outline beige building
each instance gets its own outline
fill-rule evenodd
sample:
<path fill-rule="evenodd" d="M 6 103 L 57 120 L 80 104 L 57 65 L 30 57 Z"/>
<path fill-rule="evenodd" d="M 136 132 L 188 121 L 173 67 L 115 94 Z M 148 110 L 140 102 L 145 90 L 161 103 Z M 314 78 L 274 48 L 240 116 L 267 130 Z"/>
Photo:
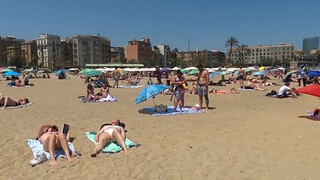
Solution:
<path fill-rule="evenodd" d="M 38 61 L 37 50 L 37 44 L 35 40 L 31 41 L 29 41 L 27 42 L 21 43 L 21 53 L 22 59 L 23 57 L 26 61 L 26 64 L 29 65 L 33 60 L 34 62 Z"/>
<path fill-rule="evenodd" d="M 223 64 L 225 61 L 225 53 L 222 52 L 217 50 L 213 50 L 211 51 L 207 50 L 204 50 L 200 51 L 194 51 L 182 52 L 178 52 L 177 57 L 178 58 L 186 62 L 190 65 L 196 66 L 198 62 L 194 62 L 197 57 L 201 57 L 204 60 L 203 65 L 205 66 L 209 64 L 212 66 L 214 65 L 212 64 Z"/>
<path fill-rule="evenodd" d="M 293 55 L 294 45 L 292 44 L 286 44 L 282 42 L 278 45 L 274 45 L 266 46 L 260 45 L 252 47 L 248 47 L 247 49 L 236 48 L 232 49 L 231 58 L 230 57 L 231 63 L 235 63 L 240 62 L 243 54 L 244 65 L 245 64 L 256 64 L 260 63 L 262 59 L 266 59 L 271 61 L 274 60 L 279 60 L 281 61 L 287 59 L 293 59 Z M 226 59 L 229 59 L 230 51 L 231 50 L 227 48 Z"/>
<path fill-rule="evenodd" d="M 7 47 L 6 52 L 8 64 L 12 59 L 12 58 L 16 56 L 20 56 L 21 54 L 21 46 L 19 45 L 15 45 Z"/>
<path fill-rule="evenodd" d="M 12 46 L 20 46 L 23 41 L 24 43 L 24 40 L 22 39 L 15 39 L 17 38 L 10 36 L 6 36 L 8 37 L 2 38 L 0 35 L 0 66 L 4 66 L 8 65 L 7 52 L 7 47 Z"/>
<path fill-rule="evenodd" d="M 125 52 L 125 56 L 127 60 L 127 62 L 131 63 L 135 62 L 136 63 L 141 63 L 152 60 L 151 59 L 152 53 L 152 49 L 150 41 L 150 39 L 142 38 L 141 40 L 137 40 L 135 39 L 131 41 L 126 45 Z"/>
<path fill-rule="evenodd" d="M 72 36 L 73 50 L 73 65 L 81 67 L 85 67 L 87 63 L 88 64 L 104 64 L 110 62 L 111 55 L 110 50 L 110 41 L 106 38 L 100 36 L 82 35 L 77 35 L 73 37 Z"/>
<path fill-rule="evenodd" d="M 57 61 L 59 61 L 60 57 L 60 37 L 56 35 L 46 34 L 41 34 L 39 38 L 35 41 L 37 41 L 37 53 L 39 58 L 38 59 L 38 66 L 46 68 L 55 69 Z"/>

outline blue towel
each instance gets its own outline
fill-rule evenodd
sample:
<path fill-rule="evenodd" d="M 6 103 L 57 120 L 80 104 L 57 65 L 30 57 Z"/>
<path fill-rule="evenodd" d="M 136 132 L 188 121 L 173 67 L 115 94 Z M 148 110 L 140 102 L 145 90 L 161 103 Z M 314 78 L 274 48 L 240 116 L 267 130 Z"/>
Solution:
<path fill-rule="evenodd" d="M 155 112 L 155 107 L 150 107 L 144 108 L 138 111 L 144 112 L 148 112 L 154 116 L 168 116 L 172 115 L 189 114 L 196 114 L 203 113 L 203 111 L 201 110 L 196 110 L 190 107 L 186 107 L 182 108 L 182 112 L 180 112 L 180 108 L 178 107 L 176 108 L 176 112 L 172 112 L 174 111 L 174 107 L 172 106 L 167 106 L 167 111 L 165 112 L 159 113 Z"/>
<path fill-rule="evenodd" d="M 28 145 L 31 149 L 34 157 L 35 157 L 44 153 L 49 161 L 50 158 L 50 154 L 48 152 L 44 151 L 43 146 L 39 140 L 29 139 L 27 139 L 27 143 Z M 56 150 L 54 155 L 56 159 L 61 157 L 66 158 L 65 154 L 63 150 Z M 73 154 L 75 153 L 75 149 L 72 143 L 68 142 L 69 151 L 72 155 Z"/>
<path fill-rule="evenodd" d="M 116 143 L 110 141 L 110 142 L 107 143 L 102 150 L 102 152 L 110 154 L 110 153 L 114 153 L 118 152 L 122 150 L 122 147 Z M 86 134 L 87 138 L 91 141 L 96 145 L 97 143 L 94 139 L 94 138 L 96 134 L 96 132 L 86 132 Z M 126 138 L 125 142 L 126 146 L 130 148 L 133 147 L 137 147 L 141 145 L 139 144 L 137 144 L 131 141 L 127 138 Z"/>

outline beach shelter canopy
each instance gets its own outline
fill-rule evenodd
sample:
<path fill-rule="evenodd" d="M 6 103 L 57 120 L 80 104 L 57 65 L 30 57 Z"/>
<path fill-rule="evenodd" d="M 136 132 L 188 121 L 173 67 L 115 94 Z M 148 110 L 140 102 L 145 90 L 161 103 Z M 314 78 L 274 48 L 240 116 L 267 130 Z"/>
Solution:
<path fill-rule="evenodd" d="M 57 76 L 58 76 L 62 73 L 66 74 L 65 73 L 69 70 L 65 69 L 61 69 L 59 70 L 54 74 Z"/>
<path fill-rule="evenodd" d="M 29 72 L 33 72 L 35 70 L 32 68 L 28 69 L 26 69 L 23 71 L 24 73 Z"/>
<path fill-rule="evenodd" d="M 8 72 L 13 70 L 8 68 L 7 68 L 3 68 L 5 69 L 0 70 L 0 73 L 3 73 Z"/>
<path fill-rule="evenodd" d="M 264 71 L 267 67 L 261 66 L 263 67 L 261 67 L 257 70 L 261 71 Z"/>
<path fill-rule="evenodd" d="M 310 70 L 309 70 L 307 74 L 308 76 L 313 77 L 319 77 L 320 75 L 320 71 Z"/>
<path fill-rule="evenodd" d="M 98 76 L 103 74 L 103 72 L 98 70 L 93 70 L 88 72 L 84 75 L 88 77 Z"/>
<path fill-rule="evenodd" d="M 311 85 L 307 86 L 300 88 L 296 90 L 297 92 L 306 94 L 311 95 L 318 97 L 320 97 L 320 85 Z"/>
<path fill-rule="evenodd" d="M 196 67 L 186 67 L 188 68 L 184 68 L 189 71 L 190 70 L 198 70 L 198 68 Z"/>
<path fill-rule="evenodd" d="M 181 69 L 177 67 L 175 67 L 170 70 L 176 70 L 174 71 Z"/>
<path fill-rule="evenodd" d="M 262 70 L 264 71 L 258 71 L 251 74 L 254 76 L 264 75 L 269 71 L 265 70 Z"/>
<path fill-rule="evenodd" d="M 84 69 L 83 69 L 78 73 L 81 74 L 85 74 L 93 70 L 94 69 L 86 68 Z"/>
<path fill-rule="evenodd" d="M 79 68 L 70 68 L 69 71 L 79 71 Z"/>
<path fill-rule="evenodd" d="M 3 74 L 5 76 L 20 76 L 21 74 L 15 71 L 9 71 Z"/>
<path fill-rule="evenodd" d="M 0 67 L 0 70 L 5 69 L 5 67 Z"/>
<path fill-rule="evenodd" d="M 218 71 L 214 72 L 213 72 L 209 74 L 210 79 L 211 79 L 220 74 L 220 72 Z"/>
<path fill-rule="evenodd" d="M 136 98 L 136 101 L 135 99 L 136 104 L 142 103 L 142 102 L 146 101 L 146 100 L 154 97 L 163 91 L 170 88 L 172 86 L 158 85 L 150 85 L 148 86 L 141 91 Z"/>
<path fill-rule="evenodd" d="M 193 75 L 198 74 L 200 71 L 197 69 L 193 69 L 195 70 L 191 70 L 188 74 Z"/>

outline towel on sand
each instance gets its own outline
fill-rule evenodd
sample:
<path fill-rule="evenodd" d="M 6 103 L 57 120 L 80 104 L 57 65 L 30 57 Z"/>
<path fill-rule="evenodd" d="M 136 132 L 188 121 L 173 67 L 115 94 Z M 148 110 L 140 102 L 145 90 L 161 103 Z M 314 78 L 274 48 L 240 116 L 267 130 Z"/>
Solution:
<path fill-rule="evenodd" d="M 149 114 L 151 114 L 153 116 L 167 116 L 172 115 L 189 114 L 196 114 L 203 113 L 203 111 L 201 110 L 197 110 L 189 106 L 184 107 L 182 108 L 182 112 L 180 112 L 180 108 L 178 107 L 176 108 L 176 112 L 174 112 L 174 107 L 172 106 L 167 106 L 167 111 L 165 112 L 158 113 L 155 111 L 155 107 L 150 107 L 144 108 L 139 110 L 140 113 Z"/>
<path fill-rule="evenodd" d="M 114 96 L 109 95 L 105 98 L 103 98 L 96 100 L 89 100 L 91 101 L 87 100 L 88 99 L 84 96 L 79 96 L 80 102 L 85 103 L 98 103 L 109 102 L 113 102 L 120 101 Z"/>
<path fill-rule="evenodd" d="M 23 105 L 15 106 L 8 106 L 4 109 L 16 109 L 24 107 L 30 106 L 34 103 L 29 102 L 29 103 Z M 2 109 L 1 105 L 0 107 L 0 111 Z"/>
<path fill-rule="evenodd" d="M 143 86 L 140 85 L 123 85 L 119 86 L 119 88 L 139 88 Z"/>
<path fill-rule="evenodd" d="M 122 147 L 116 143 L 110 141 L 110 142 L 107 143 L 102 150 L 102 152 L 110 154 L 110 153 L 114 153 L 118 152 L 122 150 Z M 86 134 L 87 138 L 91 141 L 96 145 L 97 143 L 94 139 L 94 138 L 96 134 L 96 132 L 86 132 Z M 127 138 L 126 138 L 125 142 L 126 146 L 130 148 L 133 147 L 137 147 L 141 145 L 139 144 L 137 144 L 131 141 Z"/>
<path fill-rule="evenodd" d="M 27 139 L 27 143 L 28 145 L 31 149 L 34 157 L 35 157 L 44 153 L 48 160 L 49 158 L 50 160 L 50 154 L 48 152 L 44 151 L 43 146 L 39 140 L 29 139 Z M 56 150 L 54 155 L 56 159 L 60 157 L 66 158 L 66 156 L 63 150 Z M 75 154 L 75 149 L 72 143 L 68 142 L 68 145 L 70 154 Z"/>

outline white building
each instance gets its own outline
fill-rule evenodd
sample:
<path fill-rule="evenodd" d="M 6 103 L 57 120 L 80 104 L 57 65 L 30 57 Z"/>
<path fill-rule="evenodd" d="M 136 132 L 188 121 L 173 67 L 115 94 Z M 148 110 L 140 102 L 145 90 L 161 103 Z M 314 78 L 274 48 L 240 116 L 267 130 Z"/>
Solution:
<path fill-rule="evenodd" d="M 161 44 L 157 45 L 158 49 L 159 47 L 160 52 L 163 56 L 164 63 L 164 67 L 167 67 L 169 56 L 169 46 Z"/>
<path fill-rule="evenodd" d="M 56 35 L 46 34 L 42 34 L 39 36 L 41 37 L 36 40 L 37 42 L 37 53 L 39 58 L 38 59 L 38 66 L 53 69 L 55 69 L 56 63 L 60 58 L 60 37 Z"/>
<path fill-rule="evenodd" d="M 266 46 L 260 45 L 243 49 L 241 49 L 241 47 L 232 49 L 231 58 L 230 57 L 231 62 L 235 63 L 240 61 L 243 55 L 244 64 L 253 64 L 260 63 L 261 59 L 276 60 L 293 59 L 293 54 L 294 46 L 293 44 L 289 44 L 289 45 L 282 42 L 278 45 L 272 45 Z M 230 51 L 231 50 L 227 48 L 226 59 L 229 59 Z"/>
<path fill-rule="evenodd" d="M 110 50 L 110 41 L 106 38 L 100 36 L 82 35 L 77 35 L 73 37 L 72 36 L 73 46 L 73 65 L 78 65 L 76 66 L 85 67 L 87 63 L 88 64 L 104 64 L 110 62 L 111 55 Z"/>

